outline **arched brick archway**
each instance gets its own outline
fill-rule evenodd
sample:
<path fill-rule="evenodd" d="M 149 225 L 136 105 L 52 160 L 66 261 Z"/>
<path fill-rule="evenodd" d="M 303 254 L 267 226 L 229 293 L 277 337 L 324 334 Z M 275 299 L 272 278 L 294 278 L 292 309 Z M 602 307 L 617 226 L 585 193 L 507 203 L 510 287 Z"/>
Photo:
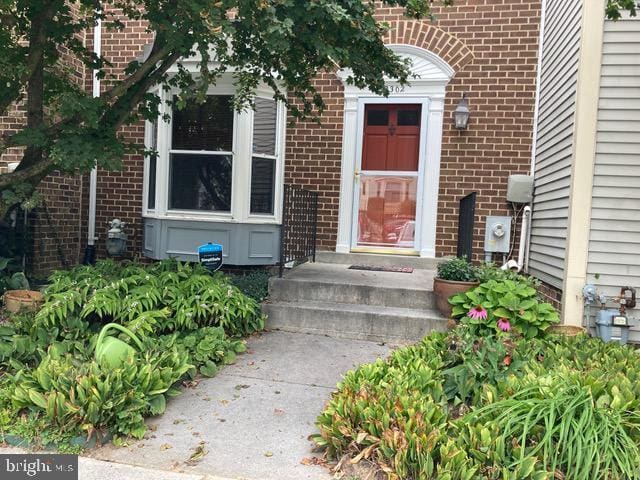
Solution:
<path fill-rule="evenodd" d="M 458 38 L 432 24 L 429 24 L 422 21 L 408 20 L 391 22 L 392 27 L 384 38 L 386 44 L 401 44 L 415 46 L 431 52 L 437 55 L 441 58 L 456 72 L 460 71 L 464 66 L 473 60 L 474 56 L 470 48 L 462 41 Z"/>
<path fill-rule="evenodd" d="M 436 223 L 439 183 L 440 156 L 445 95 L 446 88 L 456 72 L 448 62 L 432 51 L 407 43 L 390 43 L 388 47 L 401 57 L 410 61 L 410 79 L 406 85 L 400 85 L 392 79 L 388 79 L 389 93 L 386 98 L 348 83 L 349 70 L 342 71 L 337 74 L 343 80 L 344 104 L 344 127 L 342 139 L 339 215 L 336 249 L 339 253 L 366 251 L 370 253 L 388 253 L 391 247 L 394 252 L 433 258 L 436 253 Z M 418 123 L 420 133 L 418 166 L 414 177 L 416 209 L 410 222 L 413 233 L 409 241 L 390 247 L 382 247 L 358 241 L 362 209 L 360 170 L 368 170 L 361 164 L 364 142 L 363 129 L 366 106 L 396 105 L 400 104 L 419 106 L 422 113 Z M 383 179 L 385 174 L 369 171 L 365 174 L 372 178 Z M 390 172 L 388 178 L 397 177 L 399 172 Z"/>

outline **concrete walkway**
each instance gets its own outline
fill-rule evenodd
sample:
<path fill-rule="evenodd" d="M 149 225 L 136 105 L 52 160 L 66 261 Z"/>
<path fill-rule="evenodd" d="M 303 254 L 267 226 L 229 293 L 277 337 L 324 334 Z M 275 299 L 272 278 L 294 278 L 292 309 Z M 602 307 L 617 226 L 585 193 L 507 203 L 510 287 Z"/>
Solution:
<path fill-rule="evenodd" d="M 109 445 L 89 453 L 93 458 L 128 465 L 109 467 L 101 477 L 97 463 L 98 473 L 81 475 L 82 480 L 109 478 L 128 479 L 146 479 L 145 469 L 161 470 L 155 478 L 179 479 L 170 475 L 180 472 L 194 476 L 184 476 L 183 480 L 224 477 L 231 479 L 268 480 L 324 480 L 332 478 L 326 468 L 302 464 L 303 459 L 313 456 L 312 445 L 307 436 L 316 432 L 315 420 L 343 373 L 359 364 L 372 361 L 389 353 L 389 347 L 369 342 L 338 339 L 322 336 L 274 331 L 256 336 L 248 340 L 249 352 L 239 356 L 236 364 L 224 368 L 216 378 L 202 380 L 196 387 L 186 389 L 182 395 L 171 400 L 164 415 L 149 420 L 150 430 L 145 439 L 120 448 Z M 139 472 L 131 471 L 131 466 L 143 467 Z M 110 473 L 112 468 L 130 469 Z"/>
<path fill-rule="evenodd" d="M 220 477 L 198 474 L 192 474 L 177 472 L 160 470 L 116 463 L 84 457 L 78 458 L 78 480 L 232 480 Z M 8 446 L 0 448 L 0 453 L 5 454 L 30 454 L 31 452 L 21 448 Z"/>

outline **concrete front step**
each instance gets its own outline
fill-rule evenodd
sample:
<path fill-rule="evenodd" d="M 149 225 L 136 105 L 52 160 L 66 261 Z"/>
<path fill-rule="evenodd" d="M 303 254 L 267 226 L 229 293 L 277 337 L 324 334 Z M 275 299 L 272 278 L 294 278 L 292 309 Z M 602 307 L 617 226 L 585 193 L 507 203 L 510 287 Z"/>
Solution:
<path fill-rule="evenodd" d="M 433 310 L 435 301 L 432 289 L 434 270 L 417 269 L 410 273 L 360 270 L 351 270 L 347 264 L 308 263 L 295 268 L 287 273 L 284 278 L 271 278 L 269 286 L 269 301 L 262 306 L 268 316 L 267 327 L 289 331 L 326 334 L 332 336 L 364 340 L 383 341 L 416 341 L 433 330 L 442 330 L 446 328 L 446 320 Z"/>
<path fill-rule="evenodd" d="M 411 273 L 365 271 L 348 269 L 348 265 L 315 263 L 299 266 L 290 272 L 283 278 L 271 278 L 269 288 L 271 302 L 290 302 L 319 301 L 389 307 L 419 309 L 434 309 L 435 301 L 432 289 L 434 272 L 429 270 L 415 270 Z"/>
<path fill-rule="evenodd" d="M 396 342 L 417 341 L 430 332 L 435 330 L 444 331 L 448 323 L 436 311 L 428 310 L 387 307 L 316 301 L 301 301 L 299 302 L 268 302 L 263 305 L 263 310 L 268 316 L 266 325 L 268 329 L 330 335 L 334 337 L 373 341 Z"/>
<path fill-rule="evenodd" d="M 440 262 L 447 259 L 424 258 L 417 256 L 413 256 L 389 254 L 349 253 L 339 253 L 331 251 L 316 251 L 316 262 L 328 264 L 337 264 L 350 265 L 354 264 L 365 265 L 386 266 L 409 267 L 416 269 L 434 270 Z"/>

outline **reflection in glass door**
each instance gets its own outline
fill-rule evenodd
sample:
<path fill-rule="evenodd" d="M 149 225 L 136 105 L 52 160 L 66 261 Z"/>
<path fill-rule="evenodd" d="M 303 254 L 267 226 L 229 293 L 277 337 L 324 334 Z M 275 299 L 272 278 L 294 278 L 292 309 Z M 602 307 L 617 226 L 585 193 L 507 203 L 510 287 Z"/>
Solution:
<path fill-rule="evenodd" d="M 363 173 L 361 177 L 358 219 L 358 247 L 414 248 L 416 211 L 417 176 L 372 175 Z"/>
<path fill-rule="evenodd" d="M 415 249 L 416 215 L 417 198 L 421 105 L 405 104 L 395 105 L 371 104 L 365 106 L 365 115 L 361 170 L 357 180 L 358 200 L 356 247 L 370 249 Z"/>

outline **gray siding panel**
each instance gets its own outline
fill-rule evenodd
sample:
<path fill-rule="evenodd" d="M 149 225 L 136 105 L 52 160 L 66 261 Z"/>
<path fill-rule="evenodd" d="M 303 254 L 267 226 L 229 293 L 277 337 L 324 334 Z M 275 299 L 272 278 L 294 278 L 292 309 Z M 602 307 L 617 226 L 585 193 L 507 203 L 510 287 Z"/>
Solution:
<path fill-rule="evenodd" d="M 230 223 L 224 222 L 144 218 L 144 241 L 143 254 L 148 257 L 154 259 L 176 258 L 184 261 L 198 261 L 197 247 L 208 242 L 217 243 L 223 245 L 223 262 L 227 265 L 275 265 L 279 262 L 280 230 L 280 225 Z"/>
<path fill-rule="evenodd" d="M 532 224 L 529 263 L 529 271 L 551 285 L 561 288 L 563 279 L 571 174 L 579 51 L 581 38 L 582 0 L 548 0 L 546 7 L 542 57 L 535 159 L 535 190 L 533 202 Z"/>
<path fill-rule="evenodd" d="M 608 295 L 618 295 L 621 286 L 630 286 L 640 288 L 640 19 L 625 19 L 616 22 L 606 21 L 605 25 L 598 120 L 597 146 L 595 161 L 588 266 L 589 279 L 595 283 L 598 289 Z M 640 340 L 640 332 L 637 325 L 631 339 Z M 632 317 L 640 318 L 640 309 L 629 312 Z"/>

